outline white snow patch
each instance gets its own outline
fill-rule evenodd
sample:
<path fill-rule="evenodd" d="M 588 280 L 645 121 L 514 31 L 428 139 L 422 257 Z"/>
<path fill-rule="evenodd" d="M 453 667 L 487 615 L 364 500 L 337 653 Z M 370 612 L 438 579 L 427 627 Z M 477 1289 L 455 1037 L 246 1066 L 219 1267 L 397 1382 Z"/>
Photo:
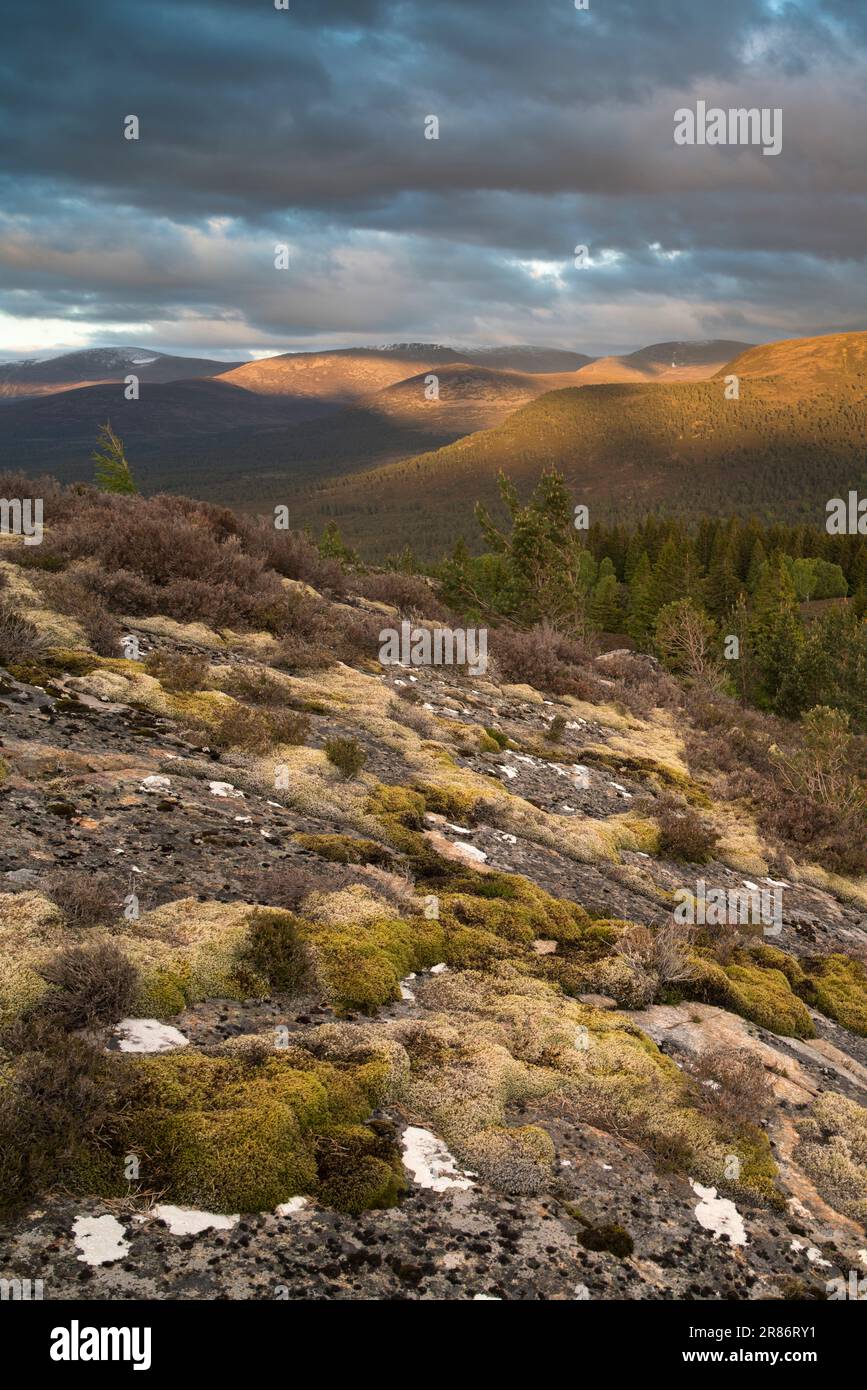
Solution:
<path fill-rule="evenodd" d="M 414 1181 L 420 1186 L 441 1192 L 451 1189 L 466 1190 L 473 1186 L 470 1175 L 459 1170 L 454 1158 L 441 1140 L 428 1130 L 411 1126 L 405 1130 L 402 1139 L 404 1165 L 412 1175 Z"/>
<path fill-rule="evenodd" d="M 575 1289 L 574 1299 L 580 1301 L 589 1301 L 591 1297 L 588 1287 L 584 1283 L 579 1283 Z"/>
<path fill-rule="evenodd" d="M 431 967 L 430 968 L 430 974 L 439 974 L 447 972 L 448 968 L 447 964 L 443 963 L 438 963 Z"/>
<path fill-rule="evenodd" d="M 123 1052 L 140 1053 L 158 1053 L 190 1045 L 187 1037 L 177 1029 L 156 1019 L 146 1018 L 125 1018 L 120 1021 L 115 1030 L 115 1035 L 119 1040 L 119 1050 Z"/>
<path fill-rule="evenodd" d="M 583 765 L 575 764 L 572 769 L 572 777 L 575 784 L 578 789 L 583 790 L 589 789 L 591 784 L 591 777 L 590 770 Z"/>
<path fill-rule="evenodd" d="M 454 848 L 467 858 L 476 862 L 484 862 L 488 859 L 485 852 L 470 844 L 459 842 L 451 842 Z"/>
<path fill-rule="evenodd" d="M 690 1179 L 694 1193 L 700 1198 L 694 1212 L 702 1227 L 713 1232 L 715 1240 L 722 1236 L 728 1236 L 731 1245 L 746 1245 L 747 1238 L 742 1218 L 731 1200 L 718 1197 L 716 1188 L 712 1187 L 707 1188 Z"/>
<path fill-rule="evenodd" d="M 277 1216 L 286 1217 L 294 1215 L 303 1210 L 309 1205 L 309 1199 L 303 1196 L 295 1196 L 285 1203 L 279 1204 L 275 1210 Z"/>
<path fill-rule="evenodd" d="M 140 790 L 147 792 L 156 793 L 167 791 L 171 789 L 171 780 L 168 776 L 160 775 L 149 775 L 143 779 L 140 785 Z"/>
<path fill-rule="evenodd" d="M 449 822 L 445 822 L 446 827 L 459 834 L 464 835 L 469 835 L 473 832 L 471 830 Z"/>
<path fill-rule="evenodd" d="M 479 1293 L 474 1295 L 473 1301 L 503 1301 L 497 1296 L 493 1296 Z"/>
<path fill-rule="evenodd" d="M 821 1251 L 817 1248 L 813 1246 L 805 1246 L 797 1240 L 793 1239 L 790 1244 L 790 1249 L 795 1252 L 799 1252 L 804 1251 L 809 1262 L 818 1266 L 830 1268 L 832 1264 L 821 1257 Z"/>
<path fill-rule="evenodd" d="M 243 815 L 237 815 L 233 818 L 236 823 L 245 824 L 252 824 L 252 817 Z"/>
<path fill-rule="evenodd" d="M 400 981 L 400 996 L 403 1001 L 414 1003 L 416 1002 L 416 996 L 412 990 L 404 981 Z"/>
<path fill-rule="evenodd" d="M 518 770 L 513 767 L 505 765 L 501 765 L 499 771 L 507 778 L 511 780 L 518 776 Z"/>
<path fill-rule="evenodd" d="M 226 1230 L 232 1229 L 241 1217 L 237 1214 L 233 1215 L 216 1214 L 196 1209 L 167 1204 L 159 1204 L 152 1209 L 151 1215 L 166 1224 L 173 1235 L 195 1235 L 209 1229 Z"/>
<path fill-rule="evenodd" d="M 742 880 L 743 884 L 751 891 L 758 891 L 758 885 L 752 881 L 746 880 Z"/>
<path fill-rule="evenodd" d="M 244 798 L 244 792 L 231 784 L 226 782 L 216 781 L 210 781 L 208 785 L 212 795 L 222 798 Z"/>
<path fill-rule="evenodd" d="M 99 1217 L 78 1216 L 73 1225 L 73 1237 L 79 1252 L 77 1259 L 93 1266 L 114 1262 L 124 1256 L 130 1248 L 129 1243 L 126 1239 L 124 1228 L 114 1216 L 107 1214 Z"/>

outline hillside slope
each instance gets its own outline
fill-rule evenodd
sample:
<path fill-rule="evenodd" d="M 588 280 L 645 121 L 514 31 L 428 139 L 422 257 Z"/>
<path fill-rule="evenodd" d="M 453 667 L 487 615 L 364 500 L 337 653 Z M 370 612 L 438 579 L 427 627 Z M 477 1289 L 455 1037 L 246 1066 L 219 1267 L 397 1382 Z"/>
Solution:
<path fill-rule="evenodd" d="M 654 506 L 694 515 L 702 511 L 750 511 L 787 520 L 824 521 L 826 500 L 865 483 L 863 440 L 867 424 L 866 333 L 750 349 L 708 381 L 697 383 L 600 385 L 554 391 L 526 404 L 496 428 L 463 438 L 450 446 L 357 477 L 326 482 L 303 497 L 301 514 L 312 521 L 335 517 L 350 538 L 381 553 L 395 546 L 422 512 L 427 520 L 420 541 L 429 556 L 438 553 L 460 534 L 473 537 L 470 513 L 454 507 L 452 499 L 472 495 L 497 508 L 496 475 L 502 469 L 525 491 L 547 465 L 560 468 L 575 496 L 592 507 L 597 519 L 634 515 Z M 738 400 L 726 399 L 725 376 L 740 369 L 743 379 Z"/>
<path fill-rule="evenodd" d="M 730 360 L 748 348 L 747 344 L 732 340 L 709 340 L 705 342 L 679 341 L 654 344 L 626 355 L 602 357 L 580 369 L 577 384 L 608 384 L 645 381 L 702 380 L 712 376 Z"/>
<path fill-rule="evenodd" d="M 488 670 L 380 665 L 380 627 L 435 601 L 426 583 L 387 576 L 401 609 L 363 597 L 372 576 L 343 575 L 297 537 L 235 533 L 193 503 L 53 493 L 47 500 L 46 570 L 33 569 L 17 540 L 6 538 L 0 559 L 0 924 L 3 1105 L 0 1109 L 0 1262 L 5 1270 L 47 1268 L 46 1298 L 267 1298 L 424 1299 L 816 1299 L 858 1267 L 867 1239 L 867 971 L 867 883 L 835 874 L 769 839 L 712 759 L 721 738 L 737 763 L 746 712 L 725 698 L 704 726 L 651 658 L 582 653 L 564 667 L 574 694 L 504 680 L 509 648 L 493 628 Z M 699 879 L 730 893 L 782 887 L 778 932 L 673 930 L 672 902 Z M 92 1221 L 113 1238 L 83 1272 Z M 285 568 L 302 563 L 323 592 L 268 567 L 266 554 Z M 137 639 L 138 660 L 120 656 L 120 635 Z M 666 839 L 673 804 L 681 830 Z M 94 594 L 110 603 L 95 623 Z"/>
<path fill-rule="evenodd" d="M 0 400 L 57 393 L 105 382 L 121 382 L 128 374 L 134 374 L 144 383 L 160 383 L 219 375 L 239 364 L 192 357 L 175 356 L 132 346 L 102 349 L 88 349 L 62 354 L 43 361 L 27 360 L 0 364 Z"/>

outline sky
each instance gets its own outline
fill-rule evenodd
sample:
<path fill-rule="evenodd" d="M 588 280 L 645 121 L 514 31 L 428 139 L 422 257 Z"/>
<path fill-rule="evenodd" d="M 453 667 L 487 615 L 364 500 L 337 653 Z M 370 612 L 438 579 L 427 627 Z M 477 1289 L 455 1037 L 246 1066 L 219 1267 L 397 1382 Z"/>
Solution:
<path fill-rule="evenodd" d="M 127 344 L 228 359 L 337 346 L 420 340 L 463 345 L 538 343 L 600 355 L 673 339 L 727 338 L 755 342 L 867 326 L 865 120 L 867 5 L 864 0 L 594 0 L 582 11 L 570 0 L 288 0 L 288 10 L 266 0 L 86 0 L 60 5 L 0 0 L 0 356 L 7 359 L 71 348 Z M 770 158 L 757 146 L 676 145 L 673 112 L 702 100 L 710 106 L 781 109 L 782 149 Z M 139 118 L 139 140 L 123 138 L 129 115 Z M 429 116 L 439 121 L 439 139 L 424 138 Z M 274 265 L 277 246 L 288 247 L 286 269 Z M 583 265 L 575 266 L 575 246 L 589 248 Z"/>

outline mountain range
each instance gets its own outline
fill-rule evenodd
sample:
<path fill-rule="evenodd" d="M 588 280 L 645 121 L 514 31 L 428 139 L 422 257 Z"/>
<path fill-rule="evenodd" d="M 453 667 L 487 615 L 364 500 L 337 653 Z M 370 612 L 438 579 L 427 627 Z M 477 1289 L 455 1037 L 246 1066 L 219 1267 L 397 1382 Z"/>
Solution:
<path fill-rule="evenodd" d="M 49 472 L 66 482 L 91 479 L 93 440 L 107 418 L 121 436 L 142 491 L 188 492 L 255 512 L 288 502 L 296 521 L 316 529 L 336 518 L 347 539 L 375 558 L 410 539 L 420 554 L 434 557 L 461 535 L 474 542 L 473 501 L 498 507 L 497 474 L 503 469 L 526 494 L 543 468 L 556 465 L 599 520 L 647 511 L 734 510 L 793 520 L 820 520 L 826 499 L 864 483 L 862 443 L 867 422 L 867 334 L 858 331 L 754 346 L 728 340 L 657 343 L 622 356 L 601 357 L 526 344 L 477 350 L 421 343 L 286 354 L 239 364 L 158 354 L 141 348 L 97 349 L 0 367 L 0 463 L 34 474 Z M 139 400 L 127 401 L 123 383 L 130 372 L 140 378 Z"/>

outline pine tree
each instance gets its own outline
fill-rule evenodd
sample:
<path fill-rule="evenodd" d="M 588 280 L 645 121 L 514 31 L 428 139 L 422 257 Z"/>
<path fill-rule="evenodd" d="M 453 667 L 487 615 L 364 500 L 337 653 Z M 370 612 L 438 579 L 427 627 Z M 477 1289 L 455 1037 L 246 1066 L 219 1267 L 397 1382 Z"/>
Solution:
<path fill-rule="evenodd" d="M 750 632 L 750 643 L 755 656 L 759 680 L 759 700 L 782 715 L 797 713 L 793 678 L 804 642 L 804 630 L 798 615 L 795 589 L 783 552 L 778 550 L 771 556 L 756 594 Z"/>
<path fill-rule="evenodd" d="M 737 600 L 741 587 L 736 568 L 736 556 L 731 537 L 721 530 L 715 543 L 705 587 L 705 596 L 708 609 L 717 617 L 721 617 L 732 609 Z"/>
<path fill-rule="evenodd" d="M 619 586 L 613 571 L 608 573 L 601 575 L 594 588 L 590 606 L 590 619 L 593 626 L 600 631 L 612 633 L 622 631 L 623 619 L 623 612 L 619 594 Z"/>
<path fill-rule="evenodd" d="M 96 465 L 94 478 L 95 484 L 101 491 L 120 494 L 136 494 L 137 490 L 122 442 L 108 421 L 100 429 L 97 447 L 92 456 Z"/>
<path fill-rule="evenodd" d="M 756 539 L 750 556 L 747 575 L 747 589 L 753 595 L 758 588 L 767 564 L 767 554 L 761 539 Z"/>
<path fill-rule="evenodd" d="M 653 574 L 648 554 L 645 550 L 641 556 L 629 587 L 629 600 L 626 630 L 632 639 L 641 645 L 646 645 L 652 633 L 655 613 L 652 594 Z"/>

